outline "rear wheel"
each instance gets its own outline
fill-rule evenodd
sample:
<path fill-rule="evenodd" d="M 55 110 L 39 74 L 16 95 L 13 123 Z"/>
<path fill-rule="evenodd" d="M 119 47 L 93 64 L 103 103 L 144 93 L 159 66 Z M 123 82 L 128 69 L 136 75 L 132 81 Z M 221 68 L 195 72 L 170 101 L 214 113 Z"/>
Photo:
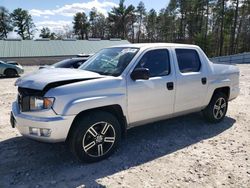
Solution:
<path fill-rule="evenodd" d="M 94 162 L 99 161 L 106 158 L 112 154 L 115 150 L 119 143 L 121 138 L 121 131 L 119 123 L 115 116 L 107 112 L 97 111 L 80 118 L 76 121 L 72 131 L 71 131 L 69 139 L 70 148 L 73 153 L 80 161 L 89 162 Z"/>
<path fill-rule="evenodd" d="M 4 73 L 7 78 L 8 76 L 8 78 L 17 76 L 17 71 L 13 69 L 6 69 Z"/>
<path fill-rule="evenodd" d="M 208 121 L 213 123 L 217 123 L 223 120 L 226 114 L 228 106 L 228 100 L 227 96 L 223 93 L 218 92 L 220 93 L 215 93 L 211 100 L 209 104 L 203 112 L 203 113 L 205 117 Z"/>

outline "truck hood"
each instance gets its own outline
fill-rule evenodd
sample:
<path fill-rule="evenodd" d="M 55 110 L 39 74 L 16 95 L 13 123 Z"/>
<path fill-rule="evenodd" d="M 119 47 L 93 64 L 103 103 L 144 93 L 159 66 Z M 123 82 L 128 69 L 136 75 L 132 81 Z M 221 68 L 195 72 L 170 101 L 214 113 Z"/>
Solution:
<path fill-rule="evenodd" d="M 96 79 L 106 77 L 104 76 L 93 72 L 77 69 L 57 68 L 55 69 L 43 69 L 39 70 L 27 75 L 20 78 L 15 82 L 15 86 L 32 89 L 39 90 L 43 90 L 48 89 L 59 86 L 76 82 L 88 80 L 92 79 Z"/>

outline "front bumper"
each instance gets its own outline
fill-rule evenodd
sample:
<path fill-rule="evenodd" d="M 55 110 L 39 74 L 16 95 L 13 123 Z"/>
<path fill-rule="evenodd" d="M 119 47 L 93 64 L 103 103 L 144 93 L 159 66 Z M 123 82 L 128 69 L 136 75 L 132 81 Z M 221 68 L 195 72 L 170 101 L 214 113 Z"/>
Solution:
<path fill-rule="evenodd" d="M 21 68 L 17 70 L 18 75 L 19 74 L 23 74 L 24 73 L 24 69 L 22 68 Z"/>
<path fill-rule="evenodd" d="M 16 127 L 23 136 L 28 137 L 35 140 L 46 142 L 62 142 L 66 140 L 69 131 L 72 123 L 75 116 L 64 116 L 56 115 L 56 114 L 52 117 L 39 117 L 35 116 L 37 112 L 34 112 L 34 115 L 29 115 L 21 113 L 18 105 L 15 101 L 12 105 L 11 121 L 12 127 Z M 40 133 L 40 129 L 49 129 L 50 131 L 50 136 L 44 136 Z M 38 134 L 36 135 L 30 133 L 30 128 L 37 128 L 38 130 Z"/>

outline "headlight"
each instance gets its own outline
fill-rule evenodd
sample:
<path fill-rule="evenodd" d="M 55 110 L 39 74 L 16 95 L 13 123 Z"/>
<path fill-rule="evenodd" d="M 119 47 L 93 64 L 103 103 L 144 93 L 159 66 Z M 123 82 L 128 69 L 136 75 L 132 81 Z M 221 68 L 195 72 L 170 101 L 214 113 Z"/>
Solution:
<path fill-rule="evenodd" d="M 30 99 L 30 110 L 37 110 L 48 109 L 52 107 L 55 99 L 51 97 L 39 97 L 31 96 Z"/>

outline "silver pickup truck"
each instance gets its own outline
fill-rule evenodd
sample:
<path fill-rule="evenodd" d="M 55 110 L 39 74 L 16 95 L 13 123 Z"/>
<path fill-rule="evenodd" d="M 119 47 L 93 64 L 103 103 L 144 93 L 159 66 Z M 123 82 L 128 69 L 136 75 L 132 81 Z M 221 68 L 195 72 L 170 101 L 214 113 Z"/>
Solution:
<path fill-rule="evenodd" d="M 227 112 L 228 102 L 239 95 L 239 71 L 237 66 L 213 64 L 199 47 L 194 45 L 156 43 L 154 44 L 131 44 L 106 48 L 100 51 L 89 59 L 78 69 L 43 69 L 18 79 L 15 84 L 18 88 L 18 98 L 12 105 L 11 122 L 12 126 L 17 128 L 22 135 L 37 140 L 47 142 L 67 142 L 75 156 L 82 161 L 92 162 L 106 158 L 114 152 L 126 130 L 132 127 L 141 125 L 194 112 L 202 111 L 205 117 L 209 122 L 216 123 L 222 121 Z"/>

